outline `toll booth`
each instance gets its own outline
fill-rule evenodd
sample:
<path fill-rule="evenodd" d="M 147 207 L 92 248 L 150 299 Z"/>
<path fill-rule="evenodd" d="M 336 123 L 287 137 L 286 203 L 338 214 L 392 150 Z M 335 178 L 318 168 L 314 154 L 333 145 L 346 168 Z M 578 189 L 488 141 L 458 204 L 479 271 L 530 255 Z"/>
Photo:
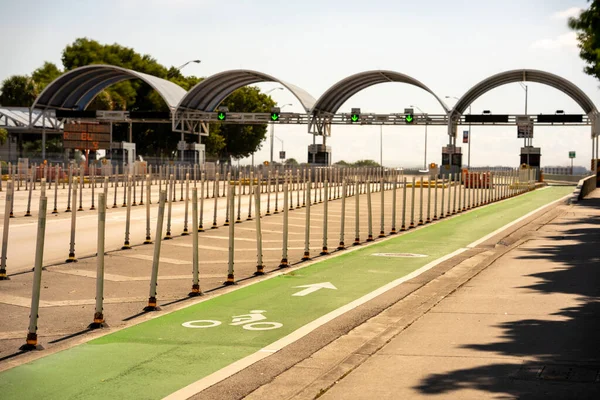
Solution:
<path fill-rule="evenodd" d="M 111 145 L 111 160 L 112 162 L 120 165 L 133 167 L 136 157 L 136 147 L 135 143 L 131 143 L 122 141 L 124 142 L 113 142 Z"/>
<path fill-rule="evenodd" d="M 541 152 L 541 148 L 531 146 L 521 147 L 520 162 L 521 166 L 524 164 L 530 166 L 535 172 L 535 177 L 536 181 L 540 181 L 541 176 L 540 175 Z"/>
<path fill-rule="evenodd" d="M 455 174 L 459 174 L 461 172 L 462 164 L 462 150 L 460 147 L 452 146 L 447 146 L 442 148 L 442 167 L 440 171 L 441 175 Z"/>
<path fill-rule="evenodd" d="M 204 164 L 205 160 L 205 145 L 197 143 L 186 143 L 184 154 L 184 161 L 194 164 Z"/>
<path fill-rule="evenodd" d="M 312 144 L 308 146 L 308 164 L 315 166 L 329 166 L 331 163 L 331 147 L 320 144 Z"/>
<path fill-rule="evenodd" d="M 600 187 L 600 159 L 592 159 L 591 162 L 591 166 L 590 170 L 592 171 L 592 174 L 595 174 L 597 179 L 596 180 L 596 187 Z"/>

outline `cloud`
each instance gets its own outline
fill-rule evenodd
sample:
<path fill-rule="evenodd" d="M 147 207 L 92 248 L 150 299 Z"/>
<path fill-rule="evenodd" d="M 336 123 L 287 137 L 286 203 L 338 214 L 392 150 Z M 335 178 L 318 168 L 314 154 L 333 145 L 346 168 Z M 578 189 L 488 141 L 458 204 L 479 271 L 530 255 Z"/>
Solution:
<path fill-rule="evenodd" d="M 537 49 L 553 50 L 558 49 L 564 49 L 577 50 L 578 41 L 577 40 L 577 36 L 575 32 L 570 32 L 560 35 L 553 39 L 544 39 L 538 40 L 532 43 L 531 47 Z"/>
<path fill-rule="evenodd" d="M 581 8 L 577 7 L 572 7 L 567 9 L 553 13 L 552 16 L 553 19 L 567 19 L 571 17 L 577 17 L 583 11 Z"/>

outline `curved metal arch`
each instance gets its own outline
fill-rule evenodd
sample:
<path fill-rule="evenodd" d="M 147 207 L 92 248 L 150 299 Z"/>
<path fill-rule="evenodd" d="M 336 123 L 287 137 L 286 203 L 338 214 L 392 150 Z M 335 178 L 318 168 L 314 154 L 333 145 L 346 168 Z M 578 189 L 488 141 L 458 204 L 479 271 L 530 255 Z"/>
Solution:
<path fill-rule="evenodd" d="M 598 114 L 596 107 L 592 100 L 579 88 L 571 82 L 566 79 L 554 74 L 539 70 L 522 69 L 518 70 L 512 70 L 499 73 L 485 79 L 474 86 L 461 97 L 455 105 L 451 112 L 450 125 L 457 120 L 458 117 L 478 98 L 487 92 L 497 87 L 510 83 L 530 81 L 547 85 L 555 88 L 570 96 L 589 116 Z"/>
<path fill-rule="evenodd" d="M 313 114 L 335 114 L 342 105 L 351 97 L 360 91 L 366 88 L 380 83 L 393 82 L 406 83 L 420 88 L 432 94 L 444 109 L 446 113 L 449 112 L 449 108 L 434 92 L 421 82 L 407 75 L 395 71 L 379 70 L 367 71 L 352 75 L 336 83 L 323 94 L 317 101 L 313 109 Z"/>
<path fill-rule="evenodd" d="M 176 84 L 158 77 L 112 65 L 97 64 L 80 67 L 67 72 L 57 78 L 46 87 L 33 103 L 32 108 L 51 109 L 73 109 L 84 110 L 97 95 L 108 87 L 122 81 L 132 79 L 140 79 L 157 91 L 172 111 L 187 92 Z"/>
<path fill-rule="evenodd" d="M 178 104 L 177 109 L 186 109 L 210 112 L 214 111 L 222 101 L 234 91 L 245 86 L 262 82 L 275 82 L 280 84 L 290 91 L 298 100 L 307 112 L 312 109 L 316 101 L 314 97 L 304 90 L 294 85 L 278 79 L 265 73 L 249 70 L 229 70 L 211 76 L 205 79 L 188 91 Z"/>

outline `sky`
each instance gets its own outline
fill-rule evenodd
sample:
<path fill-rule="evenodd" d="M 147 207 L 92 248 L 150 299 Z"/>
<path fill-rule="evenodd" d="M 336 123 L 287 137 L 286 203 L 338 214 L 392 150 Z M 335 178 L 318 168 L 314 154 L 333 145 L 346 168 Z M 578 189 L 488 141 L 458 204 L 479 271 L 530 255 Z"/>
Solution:
<path fill-rule="evenodd" d="M 0 81 L 14 74 L 30 73 L 46 60 L 60 65 L 61 50 L 77 38 L 86 37 L 105 43 L 118 43 L 153 57 L 166 66 L 178 66 L 192 59 L 201 59 L 201 64 L 190 64 L 181 71 L 186 75 L 207 76 L 227 70 L 240 68 L 260 71 L 301 87 L 317 98 L 338 81 L 361 71 L 384 69 L 404 73 L 422 82 L 452 107 L 455 101 L 444 96 L 460 97 L 474 85 L 491 75 L 508 70 L 526 68 L 543 70 L 562 76 L 580 87 L 596 104 L 600 104 L 599 81 L 583 73 L 584 63 L 579 57 L 576 36 L 567 26 L 567 19 L 587 6 L 586 0 L 465 0 L 461 1 L 429 0 L 414 1 L 396 0 L 319 0 L 292 1 L 122 0 L 59 2 L 0 0 L 0 12 L 3 16 L 0 26 Z M 334 126 L 326 144 L 332 146 L 332 161 L 379 160 L 383 148 L 383 165 L 413 167 L 441 161 L 441 148 L 448 143 L 447 127 L 428 127 L 427 157 L 425 161 L 424 126 L 383 127 L 383 134 L 378 126 Z M 348 100 L 338 112 L 348 112 L 356 106 L 364 113 L 397 113 L 414 104 L 426 113 L 441 114 L 443 109 L 432 95 L 414 86 L 398 83 L 386 83 L 365 89 Z M 590 127 L 535 127 L 533 144 L 542 150 L 542 165 L 569 165 L 568 151 L 577 151 L 576 165 L 590 166 L 591 144 Z M 472 126 L 471 165 L 518 165 L 522 140 L 517 139 L 516 126 L 490 127 Z M 525 105 L 525 90 L 516 83 L 496 88 L 477 99 L 471 106 L 474 114 L 490 109 L 494 114 L 523 113 Z M 552 114 L 557 110 L 582 114 L 581 108 L 566 95 L 554 88 L 528 82 L 528 113 Z M 312 141 L 306 126 L 280 125 L 275 127 L 275 155 L 283 147 L 287 157 L 307 161 L 307 147 Z M 303 112 L 301 105 L 289 91 L 275 90 L 270 95 L 287 111 Z M 269 141 L 254 155 L 257 163 L 269 159 Z M 279 85 L 265 82 L 257 86 L 266 91 Z M 460 143 L 465 161 L 467 157 L 467 146 Z"/>

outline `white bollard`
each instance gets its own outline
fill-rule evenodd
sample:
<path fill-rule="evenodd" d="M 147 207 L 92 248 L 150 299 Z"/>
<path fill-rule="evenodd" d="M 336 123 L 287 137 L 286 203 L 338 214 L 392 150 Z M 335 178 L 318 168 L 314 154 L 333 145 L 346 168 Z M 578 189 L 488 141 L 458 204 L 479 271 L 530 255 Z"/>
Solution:
<path fill-rule="evenodd" d="M 8 245 L 9 228 L 10 220 L 10 209 L 11 211 L 14 196 L 13 193 L 13 182 L 9 180 L 7 183 L 7 189 L 5 203 L 4 223 L 3 227 L 2 248 L 1 258 L 0 265 L 0 280 L 7 280 L 11 279 L 7 276 L 6 265 Z"/>
<path fill-rule="evenodd" d="M 194 297 L 201 296 L 202 294 L 199 283 L 199 268 L 198 233 L 198 229 L 192 229 L 192 265 L 193 279 L 191 292 L 187 295 L 190 297 Z M 192 220 L 197 222 L 198 218 L 198 190 L 195 186 L 192 190 Z M 195 174 L 195 168 L 194 171 Z"/>
<path fill-rule="evenodd" d="M 144 311 L 157 311 L 161 309 L 158 307 L 156 298 L 157 294 L 156 289 L 158 277 L 158 271 L 160 260 L 161 242 L 161 238 L 164 220 L 165 204 L 167 194 L 164 190 L 159 193 L 159 203 L 157 221 L 157 227 L 155 237 L 155 243 L 153 255 L 153 259 L 151 276 L 149 297 L 148 304 L 144 309 Z"/>
<path fill-rule="evenodd" d="M 104 320 L 103 307 L 104 285 L 104 267 L 105 245 L 105 232 L 106 210 L 106 194 L 101 192 L 98 196 L 98 224 L 97 239 L 96 280 L 96 295 L 95 310 L 93 322 L 87 327 L 91 329 L 103 328 L 108 326 Z M 105 184 L 104 188 L 107 189 L 107 178 L 105 178 Z"/>

